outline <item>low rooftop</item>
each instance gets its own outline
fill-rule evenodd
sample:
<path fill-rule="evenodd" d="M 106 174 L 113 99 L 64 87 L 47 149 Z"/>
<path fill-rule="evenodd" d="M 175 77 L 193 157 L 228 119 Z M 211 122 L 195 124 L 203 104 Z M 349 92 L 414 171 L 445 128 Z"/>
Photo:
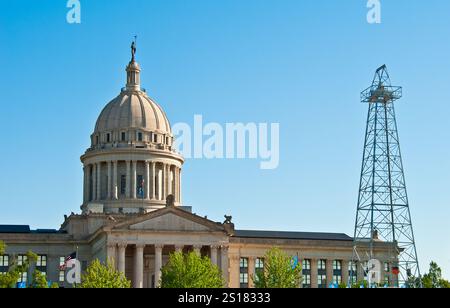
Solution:
<path fill-rule="evenodd" d="M 60 231 L 53 229 L 43 229 L 31 230 L 31 229 L 29 225 L 0 225 L 0 234 L 52 234 L 61 233 Z"/>
<path fill-rule="evenodd" d="M 245 230 L 236 230 L 234 237 L 247 238 L 258 238 L 281 239 L 308 240 L 322 240 L 345 241 L 353 241 L 353 239 L 346 234 L 338 233 L 327 233 L 305 232 L 294 232 L 272 231 L 267 231 Z"/>

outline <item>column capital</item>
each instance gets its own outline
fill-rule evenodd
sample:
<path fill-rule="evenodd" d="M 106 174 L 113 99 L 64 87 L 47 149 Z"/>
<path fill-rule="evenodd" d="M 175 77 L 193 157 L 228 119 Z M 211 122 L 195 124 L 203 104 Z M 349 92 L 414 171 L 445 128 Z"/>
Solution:
<path fill-rule="evenodd" d="M 139 249 L 144 249 L 146 245 L 147 244 L 138 243 L 137 245 L 136 243 L 136 248 Z"/>
<path fill-rule="evenodd" d="M 116 248 L 117 247 L 117 243 L 107 243 L 107 247 L 110 248 Z"/>
<path fill-rule="evenodd" d="M 155 244 L 154 247 L 155 245 L 155 249 L 163 249 L 165 245 L 163 244 Z"/>
<path fill-rule="evenodd" d="M 117 244 L 118 247 L 122 249 L 127 248 L 128 244 L 124 242 L 121 242 Z"/>
<path fill-rule="evenodd" d="M 242 256 L 236 255 L 230 255 L 229 258 L 230 259 L 234 261 L 240 261 L 241 257 Z"/>
<path fill-rule="evenodd" d="M 203 245 L 201 244 L 195 244 L 197 245 L 193 245 L 194 250 L 195 249 L 199 249 L 199 250 L 203 248 Z"/>
<path fill-rule="evenodd" d="M 209 246 L 211 247 L 209 248 L 213 249 L 217 249 L 221 248 L 221 245 L 215 244 Z"/>
<path fill-rule="evenodd" d="M 175 250 L 178 251 L 182 251 L 183 250 L 185 245 L 173 245 L 175 246 Z"/>

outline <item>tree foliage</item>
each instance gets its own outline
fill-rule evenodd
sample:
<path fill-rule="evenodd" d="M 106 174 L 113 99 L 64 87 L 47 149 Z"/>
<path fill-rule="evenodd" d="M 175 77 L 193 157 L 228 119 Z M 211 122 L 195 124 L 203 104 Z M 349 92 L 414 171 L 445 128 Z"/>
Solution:
<path fill-rule="evenodd" d="M 253 280 L 256 288 L 299 288 L 302 281 L 302 269 L 300 264 L 293 264 L 292 257 L 277 248 L 273 248 L 266 253 L 264 260 L 264 271 L 256 271 L 256 275 L 251 277 Z"/>
<path fill-rule="evenodd" d="M 0 241 L 0 255 L 3 255 L 5 251 L 6 247 L 4 243 L 5 242 Z"/>
<path fill-rule="evenodd" d="M 180 288 L 184 289 L 191 288 L 198 288 L 202 289 L 209 288 L 223 288 L 225 284 L 220 269 L 215 265 L 211 261 L 208 257 L 203 257 L 203 258 L 194 252 L 188 254 L 184 254 L 178 251 L 177 253 L 171 254 L 167 265 L 162 270 L 162 277 L 160 283 L 161 288 Z"/>
<path fill-rule="evenodd" d="M 79 288 L 88 288 L 93 289 L 104 288 L 108 289 L 121 288 L 131 288 L 131 281 L 127 280 L 124 274 L 116 270 L 112 264 L 108 262 L 106 265 L 102 264 L 99 260 L 95 260 L 88 268 L 85 274 L 82 275 L 82 282 Z"/>
<path fill-rule="evenodd" d="M 36 254 L 30 251 L 26 255 L 26 260 L 20 265 L 17 264 L 17 260 L 13 259 L 10 267 L 8 272 L 0 276 L 0 288 L 12 288 L 16 287 L 17 282 L 21 276 L 22 273 L 28 273 L 31 263 L 36 262 L 37 258 Z M 4 253 L 6 249 L 6 245 L 2 242 L 2 247 Z"/>
<path fill-rule="evenodd" d="M 33 274 L 33 277 L 32 282 L 30 287 L 32 288 L 39 289 L 45 289 L 49 288 L 48 282 L 44 274 L 37 270 L 35 270 Z"/>
<path fill-rule="evenodd" d="M 450 282 L 442 278 L 442 271 L 440 267 L 435 262 L 431 262 L 430 265 L 429 273 L 424 275 L 422 279 L 422 283 L 424 288 L 450 288 Z"/>

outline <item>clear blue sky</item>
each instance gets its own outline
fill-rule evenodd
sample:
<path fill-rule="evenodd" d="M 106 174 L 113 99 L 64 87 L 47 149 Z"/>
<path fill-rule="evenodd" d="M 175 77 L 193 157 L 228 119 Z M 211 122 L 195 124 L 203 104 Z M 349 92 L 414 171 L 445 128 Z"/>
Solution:
<path fill-rule="evenodd" d="M 194 212 L 221 221 L 224 214 L 232 214 L 238 228 L 343 232 L 352 235 L 355 215 L 367 106 L 359 102 L 359 92 L 370 84 L 375 69 L 386 62 L 394 83 L 404 87 L 404 98 L 398 103 L 397 114 L 414 226 L 423 271 L 431 259 L 438 261 L 450 278 L 450 148 L 449 144 L 450 82 L 450 2 L 442 0 L 415 1 L 403 0 L 382 0 L 382 25 L 371 25 L 366 22 L 366 1 L 232 0 L 127 0 L 82 0 L 82 25 L 66 24 L 66 0 L 9 1 L 1 0 L 0 5 L 0 83 L 1 97 L 0 224 L 29 224 L 34 228 L 58 228 L 65 214 L 78 211 L 82 201 L 82 168 L 79 157 L 88 146 L 96 118 L 106 103 L 118 94 L 125 81 L 124 69 L 129 59 L 129 45 L 133 35 L 139 35 L 138 59 L 143 69 L 143 85 L 166 110 L 172 122 L 192 122 L 194 114 L 202 114 L 206 122 L 279 122 L 281 126 L 281 158 L 279 170 L 261 172 L 258 160 L 228 161 L 187 160 L 184 169 L 183 186 L 185 204 L 194 206 Z"/>

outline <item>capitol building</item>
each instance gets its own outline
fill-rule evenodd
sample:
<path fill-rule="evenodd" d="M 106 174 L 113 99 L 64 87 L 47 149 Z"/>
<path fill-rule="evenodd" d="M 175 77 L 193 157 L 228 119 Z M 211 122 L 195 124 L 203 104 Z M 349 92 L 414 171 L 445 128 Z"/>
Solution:
<path fill-rule="evenodd" d="M 7 250 L 4 256 L 0 256 L 0 273 L 8 271 L 14 259 L 21 261 L 29 250 L 39 255 L 35 268 L 46 274 L 48 280 L 57 283 L 62 287 L 70 287 L 61 268 L 65 257 L 77 250 L 77 258 L 81 263 L 84 271 L 93 260 L 109 261 L 130 280 L 134 288 L 157 288 L 161 275 L 161 269 L 167 262 L 170 254 L 176 251 L 195 251 L 203 256 L 208 256 L 222 271 L 229 288 L 253 288 L 252 277 L 256 270 L 264 268 L 264 254 L 273 247 L 278 247 L 290 255 L 298 257 L 303 266 L 303 288 L 327 287 L 332 281 L 337 283 L 364 279 L 363 267 L 351 262 L 353 251 L 353 239 L 345 234 L 242 230 L 233 224 L 231 217 L 225 217 L 224 222 L 218 222 L 193 214 L 191 207 L 183 206 L 182 192 L 182 174 L 184 159 L 173 147 L 174 140 L 169 119 L 162 107 L 149 97 L 140 82 L 141 69 L 135 58 L 135 48 L 133 47 L 131 60 L 126 68 L 126 84 L 117 97 L 107 104 L 99 116 L 90 139 L 90 146 L 81 157 L 84 173 L 83 183 L 84 193 L 80 212 L 66 216 L 58 230 L 32 230 L 26 225 L 0 225 L 0 241 L 6 242 Z M 375 247 L 375 257 L 383 262 L 388 262 L 390 245 L 379 241 Z M 24 272 L 20 282 L 29 282 L 32 278 Z M 362 256 L 361 262 L 368 261 Z"/>

